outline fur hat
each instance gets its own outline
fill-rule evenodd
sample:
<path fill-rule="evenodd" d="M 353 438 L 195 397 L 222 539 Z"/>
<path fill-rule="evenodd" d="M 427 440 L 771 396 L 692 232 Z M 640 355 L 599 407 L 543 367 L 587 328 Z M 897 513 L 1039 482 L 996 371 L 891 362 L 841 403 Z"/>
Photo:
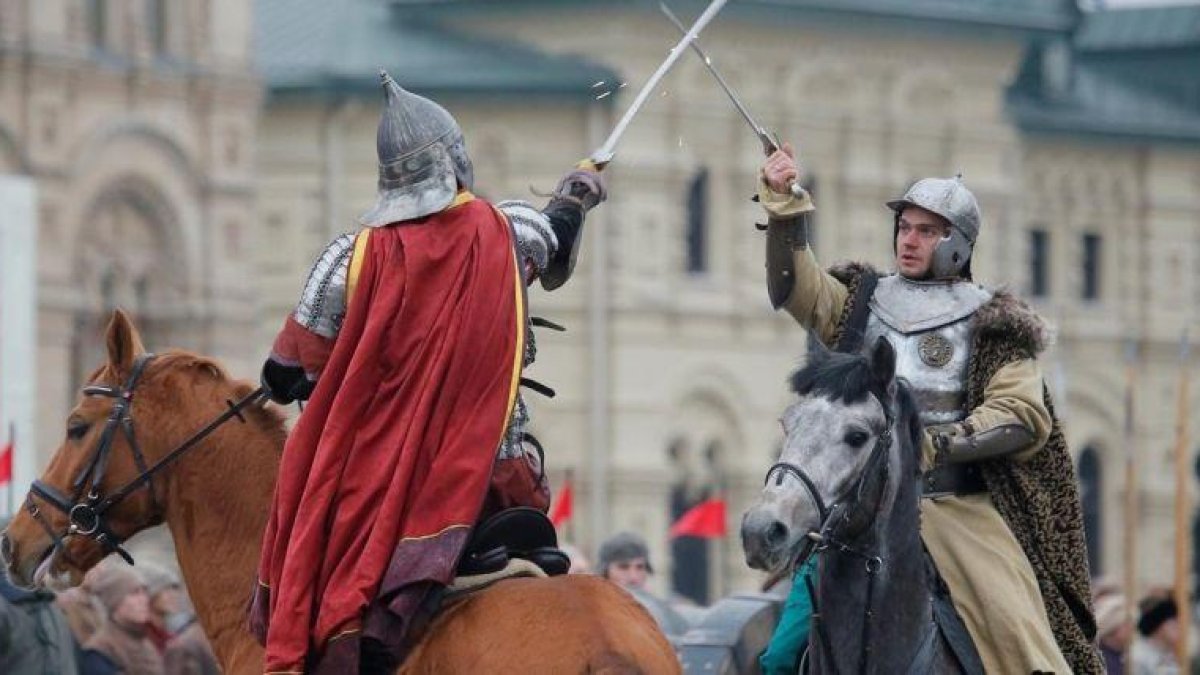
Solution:
<path fill-rule="evenodd" d="M 1168 596 L 1155 599 L 1149 599 L 1143 602 L 1143 610 L 1138 620 L 1137 625 L 1138 632 L 1145 637 L 1150 637 L 1166 622 L 1177 617 L 1178 613 L 1176 604 L 1173 597 Z"/>
<path fill-rule="evenodd" d="M 1117 593 L 1110 593 L 1099 598 L 1095 604 L 1095 614 L 1097 626 L 1097 638 L 1103 638 L 1119 628 L 1125 620 L 1127 605 L 1124 595 Z"/>
<path fill-rule="evenodd" d="M 648 547 L 644 539 L 640 536 L 631 532 L 620 532 L 607 540 L 601 545 L 598 556 L 598 570 L 602 576 L 607 576 L 607 570 L 610 564 L 618 562 L 623 562 L 641 558 L 645 559 L 647 572 L 654 573 L 650 563 Z"/>
<path fill-rule="evenodd" d="M 173 571 L 157 563 L 144 561 L 137 564 L 136 569 L 144 579 L 147 592 L 152 599 L 157 595 L 165 590 L 172 588 L 178 589 L 182 587 L 180 579 Z"/>
<path fill-rule="evenodd" d="M 89 584 L 92 592 L 100 601 L 109 615 L 113 614 L 125 598 L 140 590 L 147 588 L 141 576 L 133 569 L 123 564 L 105 564 L 96 568 L 89 576 L 94 576 Z"/>

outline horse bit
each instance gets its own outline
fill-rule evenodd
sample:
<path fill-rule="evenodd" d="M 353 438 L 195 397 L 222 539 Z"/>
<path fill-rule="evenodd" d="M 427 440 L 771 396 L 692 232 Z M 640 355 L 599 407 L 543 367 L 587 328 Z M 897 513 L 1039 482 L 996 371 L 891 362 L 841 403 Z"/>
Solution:
<path fill-rule="evenodd" d="M 132 408 L 134 393 L 149 362 L 156 357 L 152 352 L 137 356 L 125 386 L 87 385 L 81 392 L 86 396 L 100 396 L 113 399 L 113 406 L 95 449 L 72 483 L 73 497 L 68 498 L 55 488 L 39 479 L 32 482 L 24 507 L 53 541 L 54 549 L 68 562 L 72 562 L 65 546 L 66 536 L 77 535 L 91 538 L 102 546 L 106 553 L 118 553 L 128 564 L 133 564 L 133 558 L 122 546 L 123 540 L 113 533 L 104 518 L 105 514 L 136 490 L 144 486 L 148 489 L 153 513 L 147 523 L 160 521 L 164 510 L 153 481 L 154 476 L 172 464 L 230 419 L 236 417 L 243 422 L 242 410 L 259 400 L 265 393 L 262 386 L 235 402 L 226 401 L 228 409 L 195 433 L 149 468 L 135 436 Z M 124 436 L 129 446 L 139 474 L 106 497 L 98 490 L 106 471 L 114 439 L 118 431 Z M 66 533 L 56 533 L 33 499 L 34 494 L 67 516 L 69 524 Z"/>

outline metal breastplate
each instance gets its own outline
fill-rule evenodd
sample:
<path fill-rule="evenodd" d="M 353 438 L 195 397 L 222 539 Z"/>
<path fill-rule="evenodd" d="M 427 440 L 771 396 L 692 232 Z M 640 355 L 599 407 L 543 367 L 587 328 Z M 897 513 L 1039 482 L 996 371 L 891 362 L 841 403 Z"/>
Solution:
<path fill-rule="evenodd" d="M 956 422 L 966 418 L 966 375 L 972 335 L 971 315 L 991 297 L 991 293 L 982 287 L 966 281 L 915 282 L 894 274 L 880 279 L 870 303 L 870 314 L 865 334 L 864 349 L 870 349 L 878 337 L 886 337 L 897 351 L 896 376 L 907 379 L 916 398 L 922 423 L 928 425 Z"/>

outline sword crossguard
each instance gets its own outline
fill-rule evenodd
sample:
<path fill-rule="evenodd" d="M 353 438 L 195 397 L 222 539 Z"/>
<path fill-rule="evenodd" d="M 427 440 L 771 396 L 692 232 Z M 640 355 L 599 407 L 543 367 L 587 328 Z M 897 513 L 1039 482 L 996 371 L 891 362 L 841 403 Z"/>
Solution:
<path fill-rule="evenodd" d="M 581 170 L 590 171 L 597 173 L 601 172 L 607 165 L 609 161 L 601 161 L 596 158 L 586 158 L 576 163 L 576 168 Z"/>

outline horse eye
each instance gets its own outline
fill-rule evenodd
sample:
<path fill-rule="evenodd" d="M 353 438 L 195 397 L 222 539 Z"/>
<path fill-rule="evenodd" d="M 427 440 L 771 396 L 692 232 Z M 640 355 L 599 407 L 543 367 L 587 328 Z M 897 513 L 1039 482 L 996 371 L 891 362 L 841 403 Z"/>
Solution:
<path fill-rule="evenodd" d="M 857 448 L 862 447 L 870 437 L 866 432 L 854 430 L 847 433 L 844 439 L 844 442 L 852 447 Z"/>
<path fill-rule="evenodd" d="M 69 425 L 67 431 L 68 438 L 72 440 L 80 440 L 85 436 L 90 428 L 90 424 L 85 422 L 77 422 Z"/>

